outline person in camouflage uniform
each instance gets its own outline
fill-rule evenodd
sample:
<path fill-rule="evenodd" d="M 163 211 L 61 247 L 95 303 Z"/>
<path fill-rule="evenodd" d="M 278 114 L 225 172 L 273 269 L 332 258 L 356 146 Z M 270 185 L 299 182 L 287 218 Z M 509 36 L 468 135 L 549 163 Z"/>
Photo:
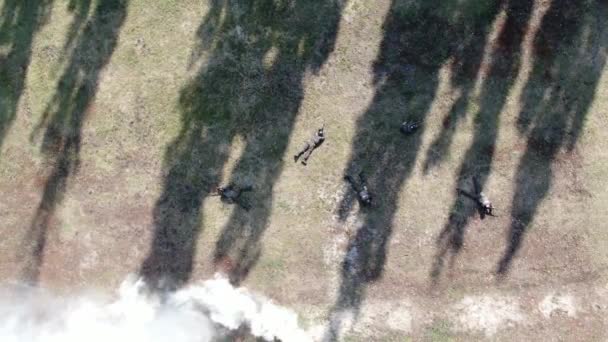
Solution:
<path fill-rule="evenodd" d="M 407 136 L 413 134 L 420 127 L 420 123 L 415 121 L 406 121 L 401 124 L 400 130 L 401 132 L 402 133 Z"/>
<path fill-rule="evenodd" d="M 218 187 L 217 189 L 216 196 L 220 196 L 221 200 L 226 203 L 232 204 L 236 204 L 248 211 L 252 207 L 244 202 L 240 197 L 242 193 L 252 191 L 254 187 L 250 186 L 247 186 L 240 188 L 232 184 L 225 187 Z"/>
<path fill-rule="evenodd" d="M 368 189 L 366 179 L 362 171 L 359 174 L 359 182 L 356 182 L 354 178 L 348 174 L 344 178 L 353 188 L 356 193 L 359 200 L 362 205 L 367 207 L 371 206 L 372 202 L 372 197 Z"/>
<path fill-rule="evenodd" d="M 304 144 L 303 148 L 299 152 L 294 155 L 294 161 L 297 162 L 299 158 L 303 155 L 301 162 L 303 165 L 307 165 L 307 162 L 314 149 L 318 147 L 324 142 L 325 138 L 324 131 L 324 127 L 318 129 L 314 136 Z"/>

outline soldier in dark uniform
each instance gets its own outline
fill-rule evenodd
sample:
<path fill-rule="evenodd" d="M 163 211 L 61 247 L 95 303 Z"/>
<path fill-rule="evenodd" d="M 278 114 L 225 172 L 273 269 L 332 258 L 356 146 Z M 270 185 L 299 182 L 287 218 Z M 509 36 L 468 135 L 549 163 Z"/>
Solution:
<path fill-rule="evenodd" d="M 223 202 L 231 204 L 236 204 L 248 211 L 252 207 L 244 202 L 240 197 L 243 192 L 253 191 L 253 186 L 247 186 L 240 188 L 232 184 L 225 187 L 218 187 L 215 195 L 220 197 Z"/>
<path fill-rule="evenodd" d="M 491 202 L 487 196 L 482 191 L 477 177 L 473 177 L 474 193 L 472 194 L 464 190 L 459 188 L 457 189 L 459 193 L 471 199 L 477 203 L 479 208 L 480 215 L 482 219 L 487 215 L 494 216 L 493 211 L 493 206 Z"/>
<path fill-rule="evenodd" d="M 298 153 L 294 155 L 294 161 L 297 162 L 299 158 L 303 155 L 301 162 L 303 165 L 307 165 L 307 161 L 314 149 L 315 149 L 323 143 L 325 139 L 324 130 L 323 127 L 318 130 L 312 138 L 305 143 L 303 147 Z"/>
<path fill-rule="evenodd" d="M 401 132 L 402 133 L 407 136 L 412 134 L 420 127 L 420 123 L 415 121 L 406 121 L 401 124 L 400 130 Z"/>
<path fill-rule="evenodd" d="M 353 188 L 356 193 L 361 204 L 368 207 L 372 205 L 372 197 L 368 189 L 366 179 L 362 171 L 359 174 L 359 182 L 356 182 L 350 175 L 346 175 L 344 178 Z"/>

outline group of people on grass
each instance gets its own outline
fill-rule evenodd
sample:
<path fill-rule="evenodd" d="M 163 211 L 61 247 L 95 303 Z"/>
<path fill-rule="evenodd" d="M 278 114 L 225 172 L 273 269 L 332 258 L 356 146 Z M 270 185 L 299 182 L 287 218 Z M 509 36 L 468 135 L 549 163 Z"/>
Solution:
<path fill-rule="evenodd" d="M 252 207 L 241 199 L 242 194 L 253 190 L 253 186 L 249 185 L 241 187 L 231 184 L 224 187 L 217 187 L 215 195 L 219 196 L 224 203 L 236 204 L 248 211 Z M 493 216 L 493 206 L 488 197 L 482 191 L 478 179 L 473 176 L 473 192 L 471 192 L 458 188 L 458 192 L 476 202 L 479 208 L 482 218 L 486 215 Z M 360 172 L 356 178 L 350 175 L 345 175 L 344 180 L 348 182 L 357 195 L 358 199 L 362 206 L 368 207 L 372 207 L 372 196 L 369 190 L 367 182 L 363 172 Z M 324 127 L 320 127 L 310 139 L 306 141 L 301 149 L 293 156 L 296 163 L 299 159 L 303 165 L 307 165 L 309 159 L 315 149 L 322 145 L 326 138 L 325 136 Z M 402 123 L 400 128 L 400 132 L 407 136 L 415 133 L 420 126 L 419 122 L 409 120 Z"/>

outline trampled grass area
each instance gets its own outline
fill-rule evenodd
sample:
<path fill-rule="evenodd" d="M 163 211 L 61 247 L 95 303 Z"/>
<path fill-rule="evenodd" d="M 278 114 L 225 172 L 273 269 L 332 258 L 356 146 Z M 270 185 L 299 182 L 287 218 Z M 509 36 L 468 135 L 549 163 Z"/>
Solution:
<path fill-rule="evenodd" d="M 140 273 L 155 287 L 178 286 L 223 272 L 236 284 L 251 288 L 299 311 L 305 326 L 322 325 L 327 337 L 360 340 L 447 340 L 560 338 L 590 340 L 604 336 L 603 319 L 608 302 L 605 291 L 607 174 L 608 79 L 605 66 L 608 55 L 607 5 L 593 1 L 398 1 L 263 0 L 259 1 L 121 0 L 30 1 L 0 0 L 0 208 L 0 273 L 5 280 L 24 280 L 65 291 L 97 287 L 112 289 L 129 273 Z M 477 176 L 496 207 L 497 216 L 481 220 L 473 202 L 456 194 L 456 187 L 472 189 L 471 176 Z M 246 196 L 253 208 L 249 212 L 222 203 L 210 194 L 215 186 L 230 183 L 255 186 Z M 372 209 L 361 209 L 342 176 L 365 171 L 376 202 Z M 321 124 L 329 134 L 326 143 L 314 152 L 307 167 L 294 163 L 292 156 Z M 574 298 L 575 316 L 560 306 L 545 317 L 543 300 L 555 293 Z M 406 119 L 420 120 L 423 128 L 408 138 L 399 133 L 399 124 Z"/>

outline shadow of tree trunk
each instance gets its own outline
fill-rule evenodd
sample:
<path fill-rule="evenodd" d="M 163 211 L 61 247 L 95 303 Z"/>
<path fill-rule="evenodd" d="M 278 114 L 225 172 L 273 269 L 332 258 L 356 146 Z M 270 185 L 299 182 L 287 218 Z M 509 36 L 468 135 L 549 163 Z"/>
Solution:
<path fill-rule="evenodd" d="M 608 3 L 599 1 L 590 1 L 572 2 L 564 0 L 554 0 L 544 18 L 534 43 L 535 60 L 532 74 L 524 90 L 522 110 L 517 121 L 521 133 L 527 135 L 527 145 L 516 172 L 515 189 L 511 214 L 511 223 L 504 254 L 497 266 L 497 274 L 501 277 L 506 275 L 542 202 L 550 192 L 554 177 L 555 158 L 561 153 L 571 154 L 575 152 L 576 143 L 580 136 L 602 72 L 605 66 L 608 53 Z"/>
<path fill-rule="evenodd" d="M 6 53 L 0 53 L 0 149 L 5 137 L 16 116 L 17 108 L 25 87 L 25 80 L 30 63 L 32 51 L 32 44 L 36 33 L 47 20 L 51 0 L 5 0 L 0 13 L 0 47 L 4 52 L 6 47 Z"/>
<path fill-rule="evenodd" d="M 503 109 L 510 90 L 518 74 L 520 63 L 521 48 L 533 8 L 534 0 L 511 0 L 503 3 L 506 15 L 505 23 L 499 30 L 498 38 L 490 57 L 492 62 L 487 69 L 487 76 L 480 94 L 480 107 L 475 118 L 475 128 L 473 140 L 461 164 L 458 177 L 461 183 L 460 187 L 464 189 L 471 188 L 472 184 L 465 185 L 465 181 L 469 181 L 474 176 L 479 181 L 480 191 L 484 191 L 484 186 L 491 170 L 498 130 L 499 116 Z M 449 258 L 449 265 L 453 265 L 455 258 L 461 251 L 467 226 L 471 218 L 478 213 L 478 205 L 469 199 L 459 195 L 455 188 L 456 198 L 450 212 L 450 216 L 437 240 L 437 252 L 431 272 L 432 283 L 436 283 L 439 279 L 446 259 Z"/>
<path fill-rule="evenodd" d="M 272 200 L 273 187 L 283 168 L 283 158 L 303 96 L 303 79 L 308 71 L 317 72 L 333 49 L 341 8 L 338 1 L 326 0 L 281 2 L 270 0 L 251 1 L 212 1 L 210 10 L 199 28 L 199 44 L 193 55 L 193 60 L 204 54 L 209 58 L 197 75 L 182 91 L 180 102 L 182 107 L 182 130 L 179 136 L 167 149 L 164 189 L 154 211 L 155 232 L 150 252 L 142 267 L 142 275 L 158 290 L 171 290 L 184 284 L 190 278 L 203 215 L 201 205 L 211 191 L 223 178 L 221 172 L 229 155 L 229 147 L 238 136 L 245 142 L 244 150 L 237 163 L 229 183 L 254 186 L 254 191 L 248 194 L 253 208 L 249 213 L 235 206 L 228 224 L 223 229 L 214 253 L 214 263 L 232 265 L 227 271 L 234 284 L 240 282 L 254 265 L 261 252 L 260 241 L 268 222 Z"/>
<path fill-rule="evenodd" d="M 50 171 L 44 187 L 43 194 L 23 244 L 30 250 L 31 257 L 23 272 L 23 278 L 30 282 L 38 282 L 50 223 L 58 205 L 62 202 L 70 177 L 78 170 L 80 153 L 82 126 L 89 106 L 94 100 L 101 71 L 109 61 L 116 46 L 120 30 L 126 18 L 128 0 L 100 0 L 77 38 L 67 66 L 58 83 L 56 92 L 32 134 L 32 140 L 42 134 L 41 150 L 46 156 Z"/>
<path fill-rule="evenodd" d="M 374 65 L 376 91 L 370 107 L 357 121 L 356 140 L 353 144 L 351 157 L 344 175 L 355 174 L 364 169 L 370 188 L 377 201 L 371 209 L 360 209 L 361 225 L 349 242 L 342 265 L 341 278 L 337 299 L 329 314 L 330 323 L 324 337 L 326 341 L 338 341 L 346 317 L 357 317 L 369 285 L 381 278 L 386 264 L 387 248 L 393 229 L 393 220 L 398 208 L 399 191 L 412 173 L 419 151 L 423 132 L 406 137 L 400 134 L 399 125 L 405 119 L 421 122 L 423 131 L 427 114 L 437 94 L 439 82 L 439 73 L 446 63 L 451 62 L 454 74 L 464 87 L 466 83 L 463 78 L 467 73 L 476 74 L 480 64 L 477 43 L 484 41 L 493 17 L 497 11 L 497 2 L 490 2 L 469 12 L 457 6 L 443 6 L 438 1 L 414 2 L 395 0 L 392 4 L 383 27 L 384 35 L 379 54 Z M 343 198 L 338 210 L 340 220 L 345 221 L 353 209 L 355 197 L 348 195 Z"/>

